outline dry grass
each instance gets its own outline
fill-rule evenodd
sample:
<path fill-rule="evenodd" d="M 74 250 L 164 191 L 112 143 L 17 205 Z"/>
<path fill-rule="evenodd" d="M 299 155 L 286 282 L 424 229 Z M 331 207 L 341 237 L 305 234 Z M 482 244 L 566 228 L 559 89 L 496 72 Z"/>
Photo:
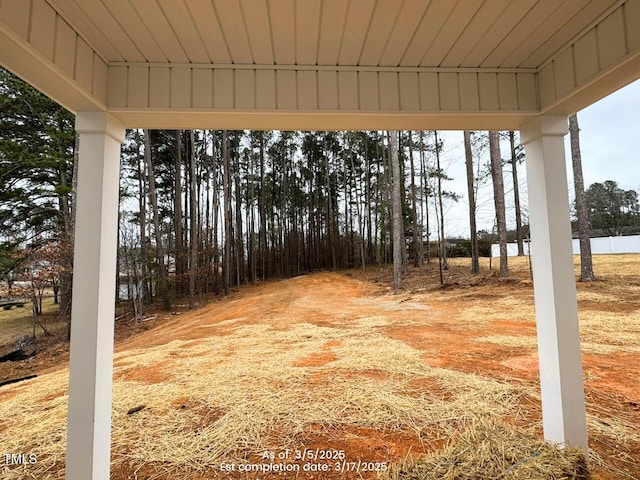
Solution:
<path fill-rule="evenodd" d="M 30 301 L 27 301 L 22 308 L 18 308 L 14 307 L 9 310 L 0 309 L 0 347 L 4 345 L 12 345 L 19 338 L 26 335 L 31 335 L 33 330 L 33 324 L 32 307 Z M 43 298 L 43 315 L 35 318 L 37 322 L 43 322 L 48 331 L 53 332 L 66 328 L 66 321 L 59 319 L 57 315 L 58 311 L 58 305 L 54 304 L 53 298 Z M 36 336 L 39 338 L 45 335 L 41 327 L 36 325 Z"/>
<path fill-rule="evenodd" d="M 495 458 L 495 448 L 502 448 L 504 459 L 498 465 L 511 465 L 539 450 L 541 443 L 523 435 L 503 426 L 499 437 L 493 429 L 488 444 L 476 425 L 486 426 L 488 419 L 509 415 L 523 395 L 537 395 L 524 387 L 457 371 L 429 367 L 420 361 L 420 351 L 371 331 L 362 335 L 360 324 L 354 329 L 337 329 L 302 323 L 287 331 L 275 331 L 267 326 L 238 327 L 232 335 L 211 338 L 199 344 L 178 341 L 145 350 L 135 350 L 116 356 L 113 415 L 113 468 L 125 463 L 131 466 L 153 465 L 159 473 L 176 475 L 215 468 L 220 461 L 246 461 L 263 450 L 295 447 L 298 437 L 312 425 L 369 427 L 384 431 L 440 432 L 442 438 L 457 438 L 458 431 L 468 425 L 473 426 L 444 452 L 412 467 L 421 473 L 426 465 L 446 467 L 446 459 L 462 455 L 467 463 L 475 461 L 468 455 L 470 442 L 481 442 L 482 448 L 474 454 Z M 13 401 L 0 402 L 0 416 L 8 420 L 9 435 L 2 441 L 5 451 L 37 451 L 41 462 L 28 468 L 34 478 L 45 478 L 57 470 L 64 458 L 67 397 L 66 370 L 15 386 Z M 605 420 L 592 418 L 590 422 L 599 432 L 612 438 L 633 435 L 632 426 L 616 423 L 615 418 L 607 415 Z M 331 340 L 340 342 L 331 350 L 337 360 L 318 367 L 293 367 Z M 167 379 L 158 384 L 127 378 L 148 375 L 144 369 L 160 365 Z M 553 459 L 552 467 L 557 469 L 562 455 L 550 447 L 526 467 L 534 472 L 538 461 Z M 483 478 L 487 477 L 420 476 L 416 473 L 406 474 L 406 468 L 396 478 Z M 416 389 L 414 382 L 427 379 L 438 386 L 432 390 Z M 5 471 L 7 480 L 23 478 L 24 471 Z M 146 408 L 133 415 L 126 415 L 129 408 L 145 403 Z M 359 374 L 376 371 L 376 379 Z M 513 450 L 516 438 L 521 450 Z M 222 355 L 231 349 L 235 355 Z M 569 454 L 568 463 L 576 460 Z"/>
<path fill-rule="evenodd" d="M 462 433 L 451 440 L 445 449 L 418 461 L 408 460 L 393 469 L 386 478 L 390 480 L 477 480 L 481 479 L 526 480 L 554 479 L 581 480 L 587 479 L 587 468 L 584 456 L 580 451 L 560 448 L 541 441 L 536 437 L 500 422 L 481 420 L 474 422 Z"/>
<path fill-rule="evenodd" d="M 421 352 L 371 331 L 363 335 L 357 330 L 321 327 L 301 323 L 288 331 L 275 331 L 269 328 L 241 327 L 231 335 L 212 338 L 198 345 L 185 347 L 185 342 L 176 342 L 142 351 L 132 351 L 116 357 L 113 415 L 113 468 L 124 462 L 132 466 L 155 465 L 161 472 L 198 471 L 213 468 L 221 461 L 243 461 L 265 449 L 286 448 L 294 445 L 297 437 L 313 425 L 366 427 L 389 431 L 409 430 L 419 435 L 421 431 L 436 428 L 449 437 L 470 421 L 510 412 L 523 390 L 489 378 L 429 367 L 420 361 Z M 9 436 L 3 440 L 3 448 L 9 451 L 37 451 L 43 460 L 28 470 L 38 478 L 44 478 L 64 458 L 66 405 L 66 372 L 58 372 L 16 387 L 14 399 L 0 403 L 0 415 L 8 420 Z M 336 361 L 318 367 L 293 367 L 331 340 L 341 340 L 333 350 Z M 159 384 L 128 379 L 128 376 L 145 375 L 144 369 L 160 364 L 168 379 Z M 438 386 L 435 392 L 417 391 L 411 382 L 429 379 Z M 133 415 L 126 415 L 129 408 L 145 403 L 146 408 Z M 22 472 L 9 471 L 5 479 L 22 478 Z M 378 372 L 374 379 L 359 373 Z M 237 354 L 223 356 L 232 347 Z M 443 391 L 453 400 L 442 400 Z"/>
<path fill-rule="evenodd" d="M 581 343 L 582 351 L 586 353 L 601 355 L 606 355 L 617 352 L 636 353 L 640 353 L 640 347 L 626 343 L 625 340 L 616 336 L 614 340 L 620 344 L 611 344 L 591 342 L 583 340 Z M 500 335 L 477 337 L 475 341 L 480 342 L 484 342 L 514 348 L 522 348 L 537 349 L 537 341 L 536 337 Z M 593 338 L 588 334 L 584 334 L 582 338 Z M 637 341 L 630 336 L 630 342 L 634 343 Z M 604 337 L 600 335 L 601 340 Z"/>
<path fill-rule="evenodd" d="M 591 341 L 624 347 L 640 347 L 640 311 L 636 311 L 622 315 L 616 312 L 584 311 L 580 313 L 580 327 L 585 341 Z"/>
<path fill-rule="evenodd" d="M 498 335 L 479 337 L 475 339 L 475 341 L 495 344 L 515 348 L 528 348 L 537 349 L 537 339 L 534 337 L 516 336 Z"/>

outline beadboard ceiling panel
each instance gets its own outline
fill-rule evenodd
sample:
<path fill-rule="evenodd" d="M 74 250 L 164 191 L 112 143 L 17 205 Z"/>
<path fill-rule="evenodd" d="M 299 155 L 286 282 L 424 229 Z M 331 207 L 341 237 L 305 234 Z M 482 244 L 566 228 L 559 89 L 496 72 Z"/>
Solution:
<path fill-rule="evenodd" d="M 618 4 L 619 0 L 268 0 L 47 0 L 107 62 L 128 62 L 253 65 L 268 66 L 308 66 L 460 68 L 538 68 L 577 36 Z"/>
<path fill-rule="evenodd" d="M 170 110 L 205 111 L 223 117 L 231 111 L 276 113 L 284 115 L 319 112 L 360 115 L 479 115 L 488 120 L 492 115 L 512 115 L 518 119 L 546 112 L 569 114 L 640 77 L 640 0 L 56 0 L 0 0 L 0 63 L 74 111 L 96 108 L 119 112 L 124 123 L 136 112 L 151 120 L 164 113 L 171 122 Z"/>

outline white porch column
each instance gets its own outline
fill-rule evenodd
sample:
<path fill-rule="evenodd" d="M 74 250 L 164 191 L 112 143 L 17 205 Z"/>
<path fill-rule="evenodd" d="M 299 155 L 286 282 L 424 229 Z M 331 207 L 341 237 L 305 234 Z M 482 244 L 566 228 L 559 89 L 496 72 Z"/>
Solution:
<path fill-rule="evenodd" d="M 546 440 L 588 450 L 588 444 L 577 308 L 577 302 L 573 261 L 564 146 L 564 136 L 569 128 L 566 116 L 541 116 L 524 125 L 521 131 L 521 142 L 525 147 L 532 245 L 535 298 L 544 436 Z"/>
<path fill-rule="evenodd" d="M 76 129 L 80 136 L 76 215 L 70 360 L 69 401 L 66 464 L 66 480 L 108 480 L 110 473 L 111 415 L 114 314 L 119 179 L 120 146 L 124 139 L 125 130 L 121 124 L 105 112 L 79 112 L 76 117 Z"/>

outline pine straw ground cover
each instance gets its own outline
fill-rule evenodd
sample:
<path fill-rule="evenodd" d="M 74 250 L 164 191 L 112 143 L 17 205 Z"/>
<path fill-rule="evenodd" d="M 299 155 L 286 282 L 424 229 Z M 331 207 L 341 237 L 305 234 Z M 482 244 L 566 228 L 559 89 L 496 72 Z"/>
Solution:
<path fill-rule="evenodd" d="M 517 413 L 519 397 L 532 394 L 524 389 L 486 378 L 425 366 L 420 360 L 419 352 L 371 331 L 363 335 L 351 330 L 326 328 L 303 323 L 288 331 L 274 331 L 270 328 L 240 327 L 233 334 L 194 346 L 178 341 L 145 351 L 127 352 L 126 367 L 117 368 L 114 395 L 113 433 L 114 470 L 124 463 L 134 467 L 154 465 L 156 473 L 184 479 L 191 473 L 215 470 L 221 461 L 241 463 L 251 460 L 251 453 L 299 447 L 295 439 L 315 424 L 325 428 L 344 425 L 389 430 L 409 430 L 420 436 L 422 432 L 438 432 L 440 438 L 450 438 L 469 427 L 468 434 L 459 438 L 469 444 L 478 424 L 485 424 L 489 419 Z M 24 478 L 25 470 L 35 478 L 57 478 L 63 456 L 66 408 L 66 372 L 60 372 L 17 388 L 11 402 L 0 403 L 0 416 L 10 419 L 3 444 L 4 450 L 39 452 L 40 462 L 23 470 L 8 470 L 5 479 Z M 581 478 L 581 462 L 574 452 L 548 449 L 525 466 L 545 474 L 544 478 Z M 509 430 L 496 437 L 491 438 L 512 453 L 494 467 L 505 471 L 526 457 L 540 453 L 543 444 L 532 435 Z M 342 341 L 332 352 L 336 359 L 330 366 L 312 367 L 295 366 L 328 342 Z M 134 372 L 164 362 L 162 384 L 125 380 L 127 368 Z M 427 392 L 414 386 L 419 379 L 430 379 L 436 388 Z M 479 448 L 473 455 L 489 455 L 482 462 L 489 461 L 495 452 Z M 144 403 L 147 407 L 134 415 L 127 415 L 127 410 Z M 331 382 L 313 380 L 320 373 L 330 376 Z M 378 373 L 374 378 L 352 374 L 372 371 Z M 438 476 L 416 476 L 415 478 L 447 478 Z M 472 458 L 461 464 L 467 470 Z M 116 364 L 124 359 L 119 355 Z"/>
<path fill-rule="evenodd" d="M 514 480 L 529 479 L 533 480 L 546 479 L 588 479 L 587 465 L 583 454 L 577 450 L 567 450 L 541 441 L 533 436 L 514 429 L 504 423 L 483 419 L 475 422 L 467 430 L 455 437 L 444 450 L 419 462 L 407 462 L 394 466 L 389 476 L 390 480 L 452 480 L 475 479 L 509 479 Z"/>
<path fill-rule="evenodd" d="M 267 322 L 251 322 L 250 315 L 199 324 L 202 334 L 199 339 L 179 339 L 146 348 L 131 348 L 115 356 L 112 437 L 112 478 L 167 479 L 222 477 L 220 463 L 262 463 L 261 452 L 304 448 L 312 438 L 323 438 L 321 447 L 338 449 L 360 431 L 375 431 L 412 437 L 417 448 L 394 453 L 389 450 L 363 461 L 391 462 L 389 471 L 316 474 L 315 478 L 370 478 L 375 475 L 394 480 L 452 479 L 587 479 L 584 460 L 575 450 L 555 448 L 540 441 L 540 423 L 538 414 L 539 394 L 536 383 L 430 365 L 424 358 L 425 354 L 437 355 L 441 345 L 420 349 L 387 334 L 390 328 L 401 329 L 435 321 L 439 303 L 467 294 L 461 290 L 436 290 L 408 296 L 394 296 L 377 292 L 375 296 L 333 298 L 333 307 L 341 311 L 334 324 L 316 321 L 298 312 L 298 322 L 284 321 L 287 312 L 303 304 L 308 314 L 315 307 L 313 291 L 290 302 Z M 0 389 L 0 443 L 4 452 L 35 452 L 39 462 L 23 467 L 0 467 L 0 476 L 9 480 L 63 478 L 67 404 L 67 370 L 63 370 Z M 602 441 L 615 446 L 640 445 L 638 419 L 624 414 L 620 409 L 600 407 L 601 394 L 589 396 L 589 430 Z M 520 304 L 520 309 L 530 308 L 526 300 L 504 297 L 489 299 L 486 305 L 460 301 L 464 308 L 488 309 L 480 315 L 470 315 L 463 327 L 468 330 L 480 322 L 488 322 L 491 302 L 498 303 L 491 316 Z M 600 329 L 595 316 L 584 340 L 595 344 L 614 337 L 614 325 Z M 514 349 L 532 348 L 528 340 L 511 342 L 497 335 L 479 335 L 475 344 L 491 346 L 491 341 L 509 343 Z M 634 478 L 616 467 L 612 460 L 593 450 L 590 463 L 610 468 L 616 478 Z M 277 292 L 295 287 L 305 279 L 274 287 L 274 302 L 278 302 Z M 226 478 L 283 478 L 276 475 L 246 476 L 232 474 Z M 621 323 L 633 337 L 636 323 Z M 336 275 L 331 282 L 356 282 Z M 634 340 L 623 340 L 620 347 L 634 347 Z"/>

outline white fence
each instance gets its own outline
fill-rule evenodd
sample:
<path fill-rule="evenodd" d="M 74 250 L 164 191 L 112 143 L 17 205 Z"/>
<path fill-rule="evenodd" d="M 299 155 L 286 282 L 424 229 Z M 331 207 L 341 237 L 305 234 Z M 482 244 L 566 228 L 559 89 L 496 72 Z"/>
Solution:
<path fill-rule="evenodd" d="M 591 244 L 592 254 L 610 254 L 633 253 L 640 253 L 640 235 L 632 235 L 630 236 L 608 237 L 591 238 Z M 508 256 L 517 256 L 518 251 L 516 243 L 508 243 L 507 250 Z M 500 257 L 499 244 L 492 244 L 491 249 L 492 257 Z M 573 238 L 573 254 L 580 254 L 579 240 Z M 524 248 L 525 255 L 529 255 L 529 243 L 525 241 Z"/>

